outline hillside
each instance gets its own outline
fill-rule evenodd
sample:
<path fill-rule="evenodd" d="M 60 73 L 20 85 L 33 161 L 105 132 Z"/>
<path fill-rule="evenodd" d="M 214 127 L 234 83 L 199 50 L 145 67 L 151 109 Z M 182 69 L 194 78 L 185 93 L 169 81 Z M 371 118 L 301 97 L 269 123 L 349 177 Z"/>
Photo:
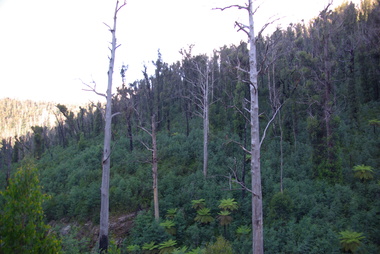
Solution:
<path fill-rule="evenodd" d="M 380 7 L 378 3 L 367 9 L 356 9 L 355 5 L 347 3 L 333 11 L 323 11 L 309 24 L 290 24 L 286 30 L 277 30 L 269 37 L 257 37 L 257 50 L 259 66 L 258 88 L 260 136 L 260 158 L 263 200 L 264 234 L 265 253 L 334 253 L 357 252 L 375 254 L 380 252 L 380 81 L 379 62 L 380 56 Z M 155 62 L 155 75 L 149 77 L 145 71 L 140 79 L 130 84 L 115 84 L 118 88 L 112 99 L 111 174 L 110 178 L 111 250 L 122 253 L 252 253 L 252 213 L 252 196 L 258 196 L 251 188 L 252 177 L 251 168 L 251 124 L 248 110 L 252 104 L 247 72 L 249 68 L 248 47 L 244 41 L 239 44 L 221 47 L 211 55 L 191 55 L 191 48 L 185 52 L 182 61 L 170 64 L 164 62 L 159 53 Z M 0 152 L 0 171 L 12 176 L 18 168 L 32 164 L 37 168 L 43 192 L 51 197 L 44 202 L 45 218 L 54 228 L 62 242 L 63 253 L 89 253 L 96 251 L 101 198 L 100 194 L 104 132 L 103 104 L 83 106 L 76 110 L 59 104 L 56 113 L 56 126 L 51 129 L 40 126 L 34 128 L 32 134 L 11 146 L 2 144 Z M 0 177 L 0 190 L 5 190 L 10 177 Z M 157 190 L 159 208 L 155 208 L 154 190 Z M 157 186 L 154 178 L 157 165 Z M 0 195 L 0 207 L 5 205 Z"/>
<path fill-rule="evenodd" d="M 59 111 L 56 106 L 57 104 L 53 102 L 48 102 L 25 100 L 20 100 L 8 98 L 0 99 L 0 139 L 4 139 L 16 136 L 24 136 L 28 133 L 32 132 L 31 127 L 34 126 L 43 126 L 49 129 L 51 129 L 56 126 L 57 120 L 57 115 Z M 67 105 L 65 106 L 77 113 L 79 106 L 77 105 Z"/>

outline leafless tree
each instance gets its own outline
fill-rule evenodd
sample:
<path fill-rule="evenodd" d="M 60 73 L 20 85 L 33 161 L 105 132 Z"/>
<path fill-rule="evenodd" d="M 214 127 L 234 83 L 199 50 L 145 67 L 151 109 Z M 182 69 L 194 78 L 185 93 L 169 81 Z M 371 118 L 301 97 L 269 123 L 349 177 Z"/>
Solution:
<path fill-rule="evenodd" d="M 153 182 L 152 187 L 153 191 L 154 211 L 155 220 L 158 221 L 159 219 L 159 211 L 158 188 L 158 160 L 157 137 L 157 124 L 158 122 L 156 114 L 158 110 L 157 104 L 154 98 L 154 94 L 155 90 L 149 79 L 147 72 L 147 68 L 145 65 L 143 71 L 145 82 L 145 86 L 143 89 L 142 94 L 145 94 L 145 98 L 144 102 L 140 100 L 140 105 L 136 105 L 135 109 L 137 117 L 139 122 L 138 127 L 146 133 L 151 137 L 151 145 L 146 144 L 145 142 L 141 141 L 142 145 L 149 151 L 151 152 L 151 158 L 150 162 L 152 166 L 152 176 Z M 143 120 L 144 116 L 143 107 L 142 103 L 146 104 L 146 100 L 148 102 L 146 106 L 148 107 L 147 110 L 149 112 L 150 122 L 150 128 L 144 126 Z M 136 108 L 139 106 L 140 110 Z"/>
<path fill-rule="evenodd" d="M 186 75 L 186 73 L 182 73 L 183 77 L 191 87 L 188 99 L 192 101 L 200 110 L 200 112 L 195 111 L 195 114 L 199 116 L 203 119 L 203 173 L 205 178 L 207 176 L 208 166 L 208 154 L 209 132 L 209 109 L 212 102 L 210 98 L 211 90 L 215 81 L 213 73 L 213 61 L 205 55 L 201 55 L 196 57 L 191 57 L 191 46 L 189 51 L 184 50 L 180 51 L 184 58 L 184 61 L 187 61 L 189 70 L 193 75 Z"/>
<path fill-rule="evenodd" d="M 249 75 L 249 80 L 245 81 L 250 86 L 250 108 L 248 109 L 250 114 L 249 123 L 250 121 L 251 146 L 250 151 L 244 147 L 242 148 L 251 155 L 251 189 L 249 189 L 244 186 L 252 195 L 252 230 L 253 254 L 260 254 L 264 252 L 263 239 L 263 222 L 262 199 L 261 171 L 260 164 L 260 150 L 261 144 L 265 137 L 269 125 L 274 119 L 280 108 L 273 115 L 264 131 L 262 138 L 260 142 L 259 129 L 259 112 L 258 89 L 258 76 L 259 72 L 257 68 L 256 41 L 254 26 L 254 15 L 257 11 L 259 7 L 253 9 L 253 0 L 247 0 L 246 5 L 232 5 L 222 8 L 215 8 L 223 11 L 227 9 L 234 8 L 247 11 L 249 20 L 249 26 L 239 22 L 235 22 L 235 25 L 238 29 L 238 31 L 243 31 L 248 36 L 249 52 L 249 71 L 239 68 L 240 71 L 247 72 Z M 264 24 L 264 26 L 259 33 L 260 35 L 266 27 L 274 21 Z"/>
<path fill-rule="evenodd" d="M 106 98 L 105 122 L 104 137 L 104 143 L 102 163 L 102 174 L 101 197 L 100 225 L 99 234 L 99 252 L 107 252 L 109 240 L 108 241 L 109 221 L 109 192 L 110 170 L 111 142 L 111 128 L 112 118 L 117 114 L 112 114 L 112 89 L 115 55 L 116 57 L 116 49 L 121 45 L 117 45 L 116 40 L 116 33 L 117 15 L 121 8 L 126 5 L 126 0 L 119 6 L 119 1 L 116 1 L 116 6 L 114 11 L 113 22 L 113 26 L 106 25 L 111 33 L 112 37 L 109 61 L 107 89 L 106 94 L 100 93 L 96 91 L 96 83 L 93 82 L 94 86 L 87 85 L 88 89 L 86 89 Z"/>

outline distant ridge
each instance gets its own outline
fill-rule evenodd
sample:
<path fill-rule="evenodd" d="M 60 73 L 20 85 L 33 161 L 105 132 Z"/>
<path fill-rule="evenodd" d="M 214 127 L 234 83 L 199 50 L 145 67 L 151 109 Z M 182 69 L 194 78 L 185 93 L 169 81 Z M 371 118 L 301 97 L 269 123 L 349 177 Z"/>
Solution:
<path fill-rule="evenodd" d="M 2 98 L 0 101 L 0 138 L 1 140 L 6 138 L 25 135 L 29 132 L 32 132 L 31 127 L 34 126 L 41 126 L 51 128 L 56 125 L 56 118 L 55 114 L 59 113 L 59 109 L 55 106 L 59 103 L 27 100 L 23 100 L 8 98 Z M 71 110 L 80 107 L 75 105 L 64 105 Z"/>

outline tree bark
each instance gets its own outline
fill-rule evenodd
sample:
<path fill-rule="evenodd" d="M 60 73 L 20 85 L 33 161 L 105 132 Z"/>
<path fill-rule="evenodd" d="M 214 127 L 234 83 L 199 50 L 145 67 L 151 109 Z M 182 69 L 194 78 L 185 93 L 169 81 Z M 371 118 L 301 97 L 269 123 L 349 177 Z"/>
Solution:
<path fill-rule="evenodd" d="M 108 248 L 109 214 L 109 191 L 110 169 L 111 141 L 112 133 L 111 134 L 112 111 L 112 79 L 114 67 L 115 56 L 115 52 L 117 47 L 116 42 L 116 30 L 117 12 L 127 3 L 125 3 L 119 7 L 119 1 L 117 1 L 113 19 L 113 28 L 109 28 L 112 35 L 111 48 L 111 55 L 109 59 L 108 79 L 108 83 L 106 95 L 107 103 L 106 102 L 105 120 L 104 139 L 104 143 L 102 163 L 102 173 L 101 196 L 100 226 L 99 233 L 99 252 L 107 252 Z"/>
<path fill-rule="evenodd" d="M 205 178 L 207 176 L 208 162 L 208 146 L 209 126 L 209 79 L 208 75 L 209 71 L 209 63 L 207 62 L 206 72 L 203 90 L 203 151 L 203 173 Z"/>
<path fill-rule="evenodd" d="M 252 226 L 253 236 L 252 234 L 253 250 L 253 254 L 260 254 L 264 252 L 263 247 L 263 225 L 262 202 L 261 170 L 260 167 L 260 149 L 259 126 L 259 112 L 258 89 L 257 77 L 258 75 L 257 69 L 256 46 L 256 41 L 254 31 L 253 7 L 252 0 L 248 0 L 249 26 L 249 43 L 250 47 L 249 52 L 249 63 L 250 69 L 249 73 L 250 79 L 250 95 L 251 99 L 250 108 L 251 141 L 251 174 L 252 184 L 251 188 L 252 192 Z"/>
<path fill-rule="evenodd" d="M 155 113 L 154 115 L 153 113 L 152 120 L 152 131 L 151 135 L 152 139 L 152 167 L 153 185 L 154 205 L 154 210 L 155 220 L 158 221 L 159 219 L 159 211 L 158 190 L 158 164 L 157 149 L 156 130 L 157 126 Z"/>
<path fill-rule="evenodd" d="M 249 74 L 250 96 L 250 109 L 249 107 L 250 118 L 251 150 L 249 151 L 251 156 L 251 183 L 252 205 L 252 241 L 253 245 L 252 248 L 253 254 L 264 254 L 263 233 L 263 223 L 262 200 L 261 170 L 260 167 L 260 148 L 261 144 L 259 130 L 259 112 L 258 89 L 258 76 L 257 65 L 256 40 L 254 30 L 254 21 L 253 16 L 255 12 L 253 8 L 252 0 L 248 0 L 248 4 L 246 6 L 236 5 L 231 5 L 224 8 L 219 8 L 222 10 L 229 8 L 235 8 L 247 10 L 249 17 L 249 24 L 248 26 L 238 22 L 234 23 L 239 29 L 247 34 L 248 38 L 248 43 L 250 47 L 249 52 Z M 267 126 L 267 127 L 274 118 L 276 114 L 276 112 Z M 264 129 L 263 140 L 265 137 L 265 131 Z"/>

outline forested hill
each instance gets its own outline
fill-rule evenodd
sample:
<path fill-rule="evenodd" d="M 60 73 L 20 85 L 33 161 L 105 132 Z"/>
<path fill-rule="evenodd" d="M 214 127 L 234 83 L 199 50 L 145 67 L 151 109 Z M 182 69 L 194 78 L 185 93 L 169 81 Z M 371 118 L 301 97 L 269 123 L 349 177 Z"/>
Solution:
<path fill-rule="evenodd" d="M 325 10 L 309 24 L 291 24 L 285 29 L 278 29 L 269 36 L 257 38 L 260 127 L 260 137 L 264 137 L 261 146 L 261 166 L 264 224 L 264 247 L 266 253 L 380 253 L 380 2 L 366 0 L 360 9 L 347 2 L 335 10 Z M 193 55 L 190 48 L 182 51 L 183 60 L 171 64 L 163 62 L 160 53 L 155 62 L 155 74 L 150 76 L 144 71 L 141 79 L 129 84 L 113 84 L 118 87 L 112 101 L 113 108 L 110 195 L 110 217 L 121 217 L 111 223 L 111 236 L 117 243 L 121 253 L 243 253 L 252 253 L 251 230 L 252 226 L 251 215 L 250 168 L 251 156 L 245 152 L 250 148 L 250 124 L 249 120 L 250 96 L 248 77 L 249 62 L 247 44 L 243 42 L 238 45 L 222 46 L 211 55 Z M 38 169 L 40 184 L 50 197 L 44 204 L 45 219 L 56 226 L 65 253 L 88 253 L 95 246 L 94 231 L 82 235 L 90 226 L 99 222 L 104 123 L 103 118 L 104 105 L 99 104 L 73 109 L 58 104 L 55 128 L 35 127 L 31 136 L 9 145 L 3 142 L 0 152 L 0 186 L 3 191 L 18 168 L 31 163 Z M 155 221 L 152 168 L 157 161 L 159 218 Z M 114 226 L 123 223 L 129 224 L 123 230 L 116 230 Z M 4 198 L 0 195 L 0 205 L 5 206 Z M 152 157 L 152 151 L 157 151 L 157 157 Z"/>
<path fill-rule="evenodd" d="M 31 126 L 43 126 L 50 127 L 54 125 L 55 121 L 53 112 L 55 111 L 55 104 L 47 102 L 36 102 L 29 100 L 24 101 L 13 99 L 8 98 L 0 99 L 0 139 L 11 137 L 25 135 L 31 131 Z"/>
<path fill-rule="evenodd" d="M 2 98 L 0 101 L 0 139 L 4 139 L 25 136 L 32 131 L 31 126 L 42 126 L 51 129 L 56 126 L 57 119 L 56 115 L 60 112 L 57 107 L 57 103 L 40 101 L 38 102 L 30 100 L 21 100 L 9 98 Z M 71 110 L 77 111 L 80 106 L 70 105 L 64 105 Z"/>

